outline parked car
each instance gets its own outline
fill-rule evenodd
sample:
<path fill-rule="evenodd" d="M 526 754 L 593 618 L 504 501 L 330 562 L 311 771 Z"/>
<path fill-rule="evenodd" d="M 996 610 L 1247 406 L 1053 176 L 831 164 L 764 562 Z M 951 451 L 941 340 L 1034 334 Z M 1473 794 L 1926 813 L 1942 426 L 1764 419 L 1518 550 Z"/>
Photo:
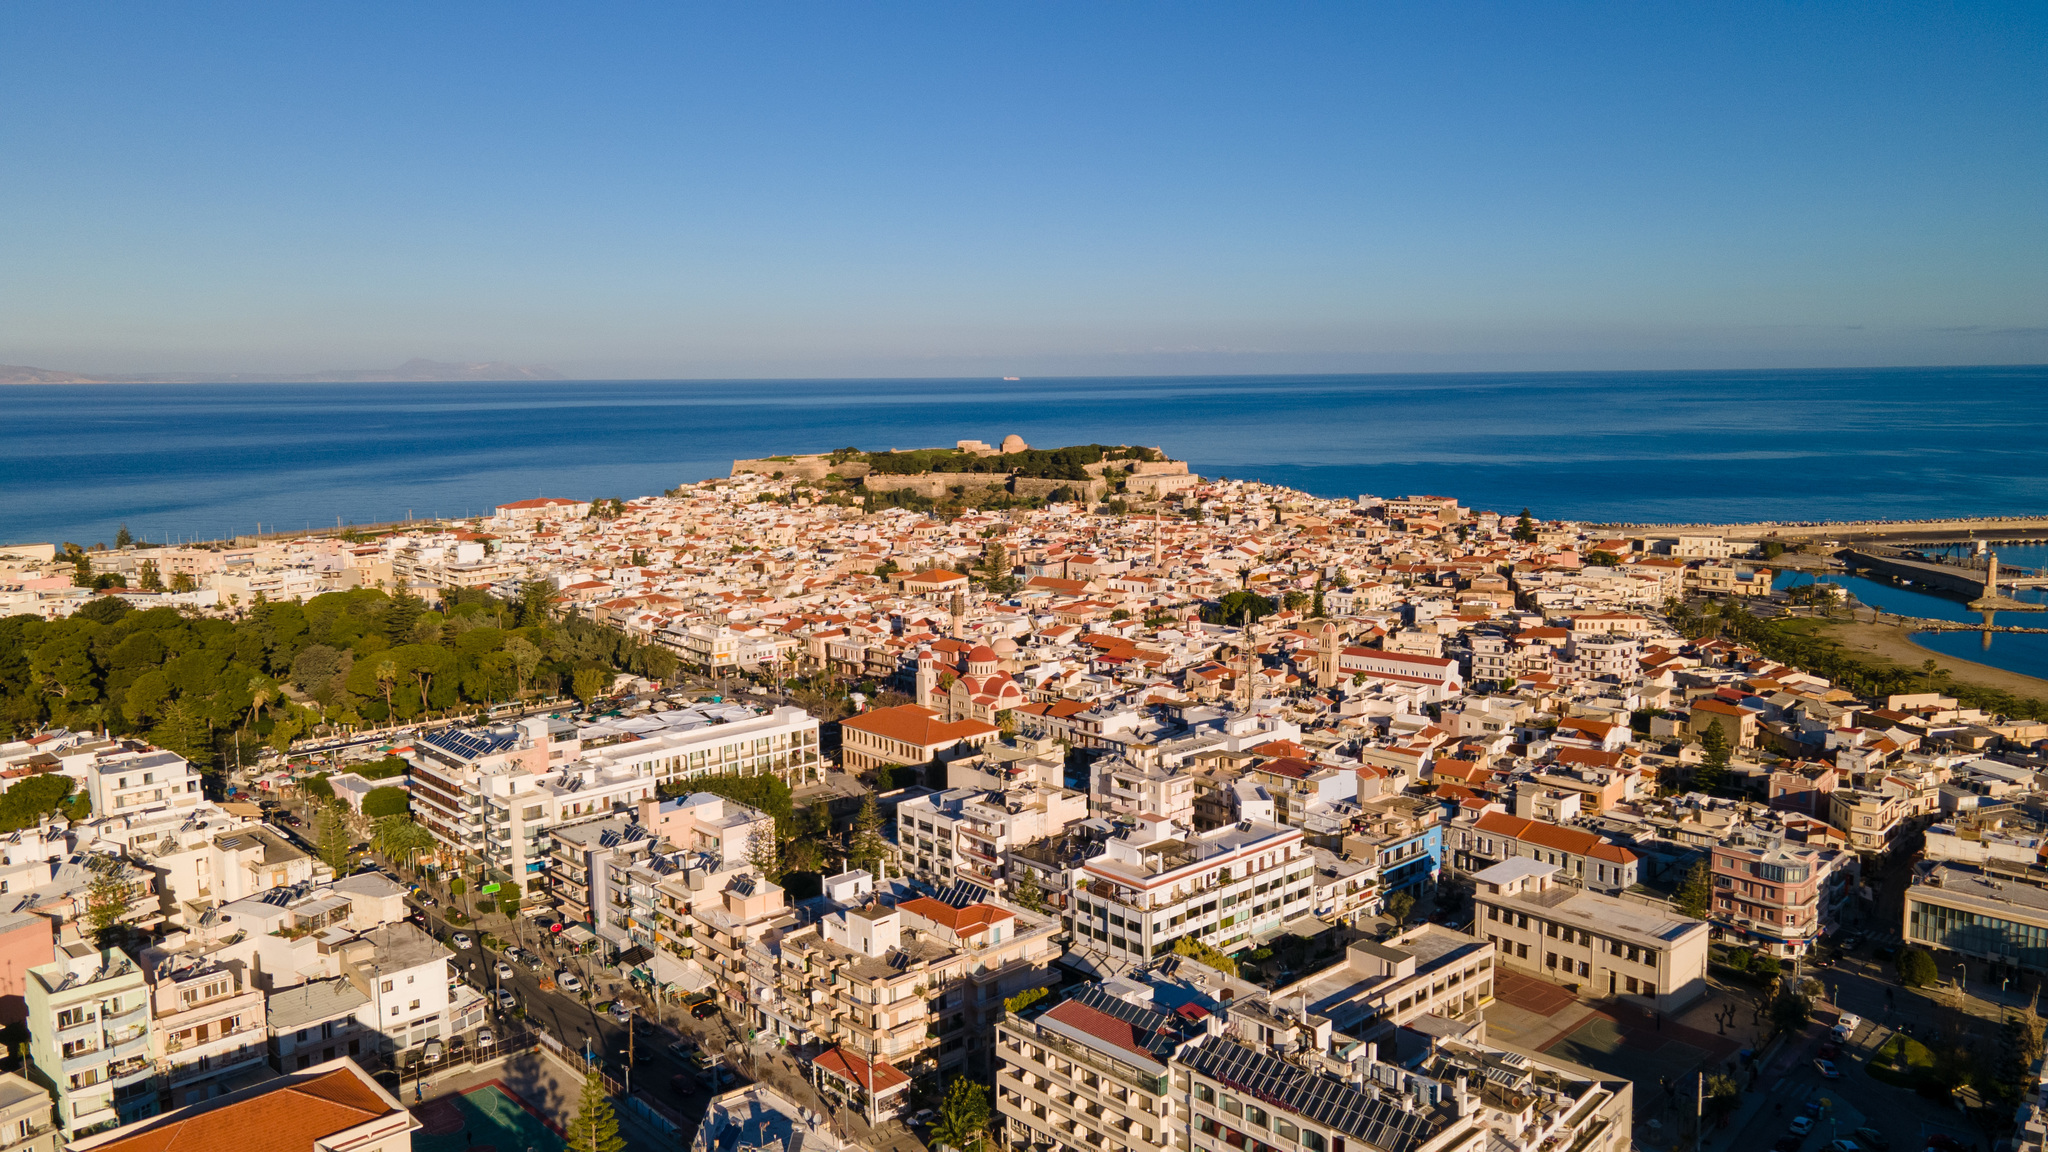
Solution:
<path fill-rule="evenodd" d="M 669 1085 L 671 1093 L 677 1096 L 688 1096 L 697 1086 L 697 1078 L 689 1074 L 683 1073 L 678 1073 L 671 1076 Z"/>
<path fill-rule="evenodd" d="M 464 950 L 470 948 L 473 942 L 468 933 L 458 931 L 451 936 L 451 942 L 457 950 Z"/>
<path fill-rule="evenodd" d="M 1888 1138 L 1873 1128 L 1867 1127 L 1859 1127 L 1852 1134 L 1857 1141 L 1879 1152 L 1889 1152 L 1890 1146 Z"/>
<path fill-rule="evenodd" d="M 476 1044 L 479 1049 L 487 1048 L 495 1043 L 495 1037 L 493 1031 L 488 1028 L 480 1028 L 476 1034 Z"/>
<path fill-rule="evenodd" d="M 1844 1139 L 1838 1139 L 1831 1142 L 1828 1147 L 1828 1152 L 1863 1152 L 1862 1147 L 1852 1140 Z"/>
<path fill-rule="evenodd" d="M 1840 1044 L 1831 1041 L 1822 1044 L 1816 1051 L 1817 1056 L 1830 1060 L 1837 1058 L 1840 1052 Z"/>
<path fill-rule="evenodd" d="M 555 982 L 563 991 L 574 992 L 582 989 L 582 982 L 577 975 L 566 970 L 556 972 Z"/>
<path fill-rule="evenodd" d="M 691 1011 L 692 1018 L 705 1019 L 717 1015 L 719 1010 L 715 1003 L 709 1001 L 696 1005 Z"/>
<path fill-rule="evenodd" d="M 1836 1079 L 1840 1077 L 1839 1069 L 1833 1062 L 1823 1059 L 1815 1059 L 1814 1064 L 1818 1072 L 1826 1079 Z"/>
<path fill-rule="evenodd" d="M 667 1045 L 665 1049 L 670 1056 L 678 1060 L 688 1059 L 696 1050 L 696 1046 L 692 1040 L 684 1039 Z"/>
<path fill-rule="evenodd" d="M 501 960 L 496 963 L 494 971 L 499 980 L 510 980 L 514 978 L 514 970 L 510 964 Z"/>
<path fill-rule="evenodd" d="M 502 1011 L 509 1011 L 517 1005 L 517 998 L 511 990 L 501 988 L 495 991 L 494 998 L 498 1008 Z"/>
<path fill-rule="evenodd" d="M 1862 1023 L 1860 1017 L 1849 1013 L 1843 1013 L 1838 1020 L 1833 1030 L 1836 1036 L 1844 1040 L 1848 1039 Z"/>
<path fill-rule="evenodd" d="M 631 1018 L 630 1007 L 624 1001 L 613 1001 L 609 1006 L 609 1014 L 617 1021 L 623 1025 Z"/>
<path fill-rule="evenodd" d="M 922 1127 L 933 1123 L 938 1116 L 933 1109 L 923 1109 L 913 1114 L 909 1119 L 908 1124 L 913 1127 Z"/>
<path fill-rule="evenodd" d="M 1799 1116 L 1792 1121 L 1789 1127 L 1790 1132 L 1794 1135 L 1803 1137 L 1811 1131 L 1814 1121 L 1811 1116 Z"/>

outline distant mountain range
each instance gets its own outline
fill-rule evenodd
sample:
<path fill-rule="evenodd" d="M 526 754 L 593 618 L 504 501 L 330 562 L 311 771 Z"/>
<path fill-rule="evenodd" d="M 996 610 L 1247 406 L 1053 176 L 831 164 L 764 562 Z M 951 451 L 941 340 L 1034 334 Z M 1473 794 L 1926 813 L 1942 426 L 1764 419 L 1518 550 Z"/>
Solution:
<path fill-rule="evenodd" d="M 494 362 L 450 363 L 414 358 L 394 368 L 339 370 L 300 374 L 206 373 L 160 373 L 129 375 L 89 375 L 66 371 L 14 365 L 0 365 L 0 384 L 171 383 L 254 382 L 279 383 L 433 382 L 462 381 L 560 380 L 564 377 L 548 367 Z"/>

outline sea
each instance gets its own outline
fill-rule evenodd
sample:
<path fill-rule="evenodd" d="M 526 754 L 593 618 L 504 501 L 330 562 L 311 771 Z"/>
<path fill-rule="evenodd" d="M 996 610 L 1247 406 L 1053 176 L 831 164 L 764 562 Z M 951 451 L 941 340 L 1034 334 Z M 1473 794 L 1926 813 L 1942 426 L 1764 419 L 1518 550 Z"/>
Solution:
<path fill-rule="evenodd" d="M 1981 612 L 1968 609 L 1965 599 L 1936 591 L 1901 586 L 1885 580 L 1838 574 L 1815 575 L 1787 570 L 1774 576 L 1774 588 L 1789 588 L 1819 580 L 1840 586 L 1862 603 L 1894 614 L 1971 623 L 2048 627 L 2048 611 Z M 2048 680 L 2048 634 L 1977 631 L 1917 632 L 1910 637 L 1915 644 L 1957 659 L 1971 661 Z M 2003 546 L 1997 549 L 2002 568 L 2048 570 L 2048 545 Z M 2012 594 L 2012 598 L 2031 603 L 2048 603 L 2048 589 L 2027 589 Z"/>
<path fill-rule="evenodd" d="M 1607 522 L 1690 523 L 2048 513 L 2048 366 L 1926 369 L 978 379 L 19 385 L 0 387 L 6 433 L 0 457 L 0 542 L 111 542 L 124 524 L 141 541 L 193 540 L 344 524 L 480 514 L 497 503 L 543 495 L 630 498 L 728 472 L 732 459 L 812 451 L 930 447 L 1017 434 L 1038 447 L 1101 443 L 1157 445 L 1203 474 L 1259 479 L 1327 496 L 1450 494 L 1477 508 Z"/>

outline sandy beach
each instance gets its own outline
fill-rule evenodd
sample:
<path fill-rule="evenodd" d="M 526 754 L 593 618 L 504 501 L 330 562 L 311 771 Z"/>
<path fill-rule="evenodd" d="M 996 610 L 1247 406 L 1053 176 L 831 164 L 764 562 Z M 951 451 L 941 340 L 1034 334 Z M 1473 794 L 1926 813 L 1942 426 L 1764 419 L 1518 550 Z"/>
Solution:
<path fill-rule="evenodd" d="M 1858 623 L 1830 623 L 1823 632 L 1850 649 L 1917 668 L 1931 658 L 1958 680 L 2029 697 L 2048 698 L 2048 681 L 1945 655 L 1913 643 L 1909 629 L 1889 624 Z"/>

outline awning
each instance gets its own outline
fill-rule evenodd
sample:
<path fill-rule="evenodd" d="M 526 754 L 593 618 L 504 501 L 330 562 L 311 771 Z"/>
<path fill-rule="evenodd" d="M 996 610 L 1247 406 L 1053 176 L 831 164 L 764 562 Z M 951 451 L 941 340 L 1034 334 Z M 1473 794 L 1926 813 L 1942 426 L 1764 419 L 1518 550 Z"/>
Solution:
<path fill-rule="evenodd" d="M 616 963 L 622 966 L 638 966 L 646 963 L 652 959 L 653 953 L 643 945 L 636 945 L 619 954 L 616 959 Z"/>
<path fill-rule="evenodd" d="M 908 1089 L 912 1079 L 886 1061 L 879 1061 L 871 1065 L 861 1057 L 837 1046 L 821 1054 L 814 1063 L 818 1069 L 848 1084 L 865 1089 L 873 1083 L 873 1094 L 878 1100 Z"/>
<path fill-rule="evenodd" d="M 581 945 L 595 941 L 596 937 L 589 929 L 581 925 L 572 924 L 565 927 L 559 935 L 574 944 Z"/>

